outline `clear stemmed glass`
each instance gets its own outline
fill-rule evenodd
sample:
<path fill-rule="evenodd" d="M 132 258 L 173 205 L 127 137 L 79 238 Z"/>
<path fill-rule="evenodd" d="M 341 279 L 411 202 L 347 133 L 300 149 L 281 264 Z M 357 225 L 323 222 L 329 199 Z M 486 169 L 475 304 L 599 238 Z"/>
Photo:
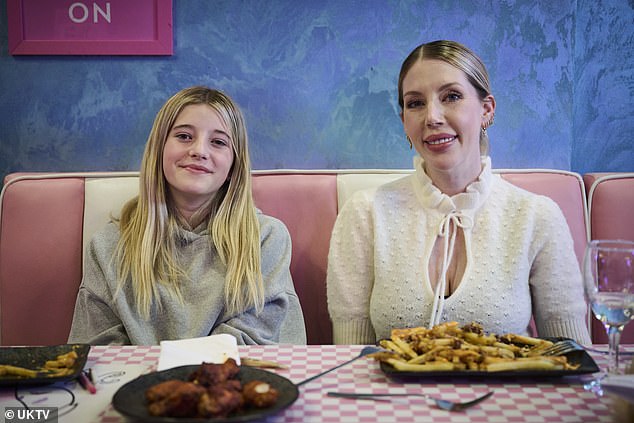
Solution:
<path fill-rule="evenodd" d="M 621 334 L 626 324 L 634 319 L 634 242 L 622 240 L 593 240 L 588 243 L 585 254 L 583 271 L 585 293 L 594 314 L 604 325 L 609 338 L 608 374 L 619 374 L 619 344 Z"/>

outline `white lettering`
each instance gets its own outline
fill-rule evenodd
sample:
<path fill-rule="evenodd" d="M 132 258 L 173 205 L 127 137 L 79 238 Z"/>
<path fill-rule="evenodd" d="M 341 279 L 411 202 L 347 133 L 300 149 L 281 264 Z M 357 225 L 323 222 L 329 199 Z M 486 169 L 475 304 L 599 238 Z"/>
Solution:
<path fill-rule="evenodd" d="M 68 12 L 69 17 L 72 22 L 80 24 L 86 22 L 89 16 L 89 8 L 83 3 L 79 2 L 75 2 L 69 7 Z M 92 3 L 93 9 L 93 23 L 97 24 L 99 20 L 99 16 L 103 17 L 108 23 L 111 23 L 111 13 L 110 2 L 105 2 L 105 10 L 96 3 Z M 75 12 L 79 8 L 81 16 L 77 16 Z"/>
<path fill-rule="evenodd" d="M 85 22 L 88 17 L 89 13 L 88 7 L 83 4 L 78 2 L 77 3 L 73 3 L 68 9 L 69 17 L 74 23 L 81 23 Z M 75 16 L 75 12 L 74 12 L 77 8 L 81 8 L 83 12 L 83 16 L 80 18 L 76 18 Z"/>
<path fill-rule="evenodd" d="M 17 409 L 17 418 L 20 420 L 34 420 L 38 421 L 47 420 L 51 411 L 50 409 L 45 410 L 41 409 Z"/>
<path fill-rule="evenodd" d="M 44 421 L 48 419 L 50 411 L 51 410 L 43 410 L 39 409 L 41 410 L 36 410 L 38 415 L 38 420 L 42 420 L 43 419 Z"/>
<path fill-rule="evenodd" d="M 108 1 L 106 4 L 106 10 L 105 12 L 101 9 L 97 3 L 93 3 L 94 9 L 94 23 L 97 23 L 98 19 L 98 13 L 105 18 L 105 20 L 109 23 L 111 23 L 110 4 Z"/>

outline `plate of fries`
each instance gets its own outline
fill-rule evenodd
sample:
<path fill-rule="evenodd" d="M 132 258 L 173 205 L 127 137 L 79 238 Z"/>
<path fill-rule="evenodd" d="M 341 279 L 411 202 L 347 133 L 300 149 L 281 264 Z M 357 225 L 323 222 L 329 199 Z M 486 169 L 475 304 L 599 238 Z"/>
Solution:
<path fill-rule="evenodd" d="M 0 386 L 48 384 L 71 379 L 77 377 L 85 365 L 90 348 L 89 344 L 63 344 L 65 345 L 26 347 L 0 347 Z"/>
<path fill-rule="evenodd" d="M 455 376 L 492 376 L 496 377 L 539 376 L 567 376 L 598 372 L 599 368 L 586 351 L 576 351 L 560 356 L 545 356 L 540 353 L 555 342 L 565 338 L 547 339 L 511 334 L 499 335 L 486 333 L 479 324 L 473 323 L 460 327 L 457 322 L 446 322 L 429 329 L 421 327 L 400 329 L 393 329 L 390 338 L 379 341 L 379 345 L 387 350 L 369 355 L 380 362 L 382 371 L 391 376 Z"/>

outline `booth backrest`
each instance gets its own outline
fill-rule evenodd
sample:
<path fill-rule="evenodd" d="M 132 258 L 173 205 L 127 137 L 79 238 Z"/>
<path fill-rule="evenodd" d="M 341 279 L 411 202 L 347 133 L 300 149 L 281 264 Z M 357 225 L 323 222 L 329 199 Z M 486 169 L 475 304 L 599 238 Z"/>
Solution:
<path fill-rule="evenodd" d="M 634 173 L 592 173 L 584 175 L 585 184 L 587 191 L 589 217 L 590 239 L 622 239 L 634 241 Z"/>
<path fill-rule="evenodd" d="M 589 215 L 589 221 L 590 239 L 622 239 L 634 241 L 634 173 L 590 173 L 583 176 L 587 192 Z M 592 330 L 595 335 L 594 340 L 598 343 L 608 343 L 608 338 L 602 323 L 593 317 L 592 322 Z M 621 336 L 621 343 L 634 343 L 634 325 L 630 324 L 626 326 Z"/>
<path fill-rule="evenodd" d="M 117 216 L 123 203 L 138 193 L 138 174 L 134 172 L 89 173 L 50 174 L 20 173 L 7 175 L 0 199 L 0 345 L 52 345 L 66 342 L 78 287 L 81 281 L 83 251 L 92 234 L 113 216 Z M 411 171 L 397 170 L 366 170 L 310 171 L 279 170 L 275 171 L 253 171 L 253 193 L 256 204 L 264 213 L 280 218 L 288 227 L 293 243 L 291 271 L 304 312 L 309 344 L 328 344 L 333 341 L 326 300 L 326 280 L 327 256 L 331 232 L 339 209 L 356 190 L 381 184 L 407 175 Z M 497 170 L 504 178 L 523 188 L 553 198 L 561 207 L 573 234 L 577 256 L 581 259 L 587 235 L 585 191 L 581 177 L 572 172 L 544 170 Z"/>

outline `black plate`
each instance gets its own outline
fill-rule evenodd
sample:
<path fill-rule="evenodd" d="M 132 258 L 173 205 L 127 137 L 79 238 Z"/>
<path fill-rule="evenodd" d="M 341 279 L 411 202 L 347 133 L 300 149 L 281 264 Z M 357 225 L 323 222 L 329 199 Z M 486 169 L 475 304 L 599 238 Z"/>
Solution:
<path fill-rule="evenodd" d="M 252 380 L 259 380 L 267 383 L 279 391 L 279 396 L 275 406 L 263 409 L 247 409 L 240 413 L 224 418 L 212 418 L 208 419 L 164 417 L 151 416 L 148 412 L 145 397 L 145 393 L 148 388 L 158 383 L 173 379 L 184 380 L 200 366 L 196 365 L 178 367 L 158 372 L 143 375 L 131 381 L 120 387 L 113 397 L 112 404 L 117 411 L 125 416 L 138 419 L 147 422 L 158 422 L 162 423 L 173 422 L 183 423 L 188 422 L 245 422 L 275 414 L 291 405 L 297 398 L 299 394 L 297 387 L 290 380 L 271 372 L 256 368 L 245 366 L 241 366 L 237 377 L 243 384 Z"/>
<path fill-rule="evenodd" d="M 0 364 L 17 366 L 34 370 L 43 367 L 46 361 L 55 360 L 58 356 L 69 352 L 74 349 L 78 356 L 72 369 L 72 373 L 64 376 L 44 376 L 32 378 L 27 378 L 12 376 L 0 376 L 0 386 L 31 385 L 48 384 L 72 379 L 77 377 L 84 367 L 90 350 L 90 345 L 86 344 L 63 344 L 65 345 L 29 347 L 0 347 Z"/>
<path fill-rule="evenodd" d="M 381 362 L 380 367 L 385 374 L 392 377 L 404 377 L 409 378 L 414 377 L 418 378 L 425 377 L 458 377 L 456 378 L 470 377 L 506 378 L 513 377 L 554 377 L 571 376 L 595 373 L 600 371 L 596 363 L 590 355 L 585 351 L 574 351 L 565 355 L 569 363 L 574 365 L 581 364 L 576 370 L 515 370 L 494 372 L 469 370 L 422 371 L 418 372 L 412 371 L 399 371 L 389 364 Z M 554 342 L 566 338 L 546 338 Z"/>

